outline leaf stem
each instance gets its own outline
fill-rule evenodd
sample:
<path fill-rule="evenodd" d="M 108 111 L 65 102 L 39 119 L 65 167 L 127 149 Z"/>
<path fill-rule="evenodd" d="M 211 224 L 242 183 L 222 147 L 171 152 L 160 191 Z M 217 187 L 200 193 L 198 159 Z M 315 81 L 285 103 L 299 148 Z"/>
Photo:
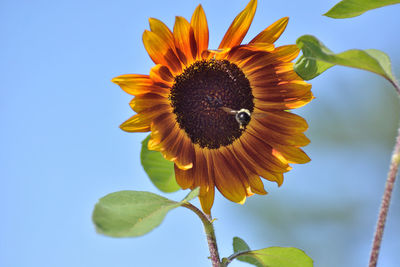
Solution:
<path fill-rule="evenodd" d="M 369 267 L 376 267 L 380 250 L 381 243 L 387 216 L 391 198 L 392 193 L 400 162 L 400 129 L 399 127 L 395 146 L 393 152 L 390 165 L 388 176 L 386 181 L 385 188 L 380 208 L 376 229 L 373 242 L 370 256 Z M 399 93 L 400 95 L 400 90 L 399 86 L 395 86 Z"/>
<path fill-rule="evenodd" d="M 203 224 L 206 235 L 208 245 L 210 253 L 210 258 L 212 262 L 212 266 L 215 267 L 222 267 L 219 255 L 216 239 L 214 228 L 211 215 L 207 215 L 203 213 L 203 212 L 193 205 L 188 202 L 181 205 L 193 211 L 201 220 Z"/>
<path fill-rule="evenodd" d="M 224 258 L 223 261 L 223 266 L 221 267 L 225 267 L 229 265 L 234 259 L 239 257 L 245 254 L 247 254 L 251 251 L 245 250 L 247 251 L 240 251 L 235 253 L 231 255 L 227 258 Z"/>

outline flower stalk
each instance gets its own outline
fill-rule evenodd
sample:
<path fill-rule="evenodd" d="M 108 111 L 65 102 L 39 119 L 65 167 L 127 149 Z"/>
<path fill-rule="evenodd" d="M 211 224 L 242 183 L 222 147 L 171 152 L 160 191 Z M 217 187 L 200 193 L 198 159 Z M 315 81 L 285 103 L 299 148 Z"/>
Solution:
<path fill-rule="evenodd" d="M 207 215 L 201 211 L 196 207 L 190 203 L 186 203 L 182 205 L 182 206 L 187 208 L 193 211 L 201 220 L 203 224 L 206 235 L 208 245 L 210 253 L 210 258 L 212 263 L 212 267 L 221 267 L 221 263 L 218 250 L 215 233 L 212 219 L 211 215 Z"/>
<path fill-rule="evenodd" d="M 376 267 L 379 255 L 381 243 L 383 236 L 384 229 L 390 204 L 392 193 L 400 162 L 400 127 L 398 130 L 398 134 L 396 138 L 396 143 L 393 152 L 390 165 L 388 176 L 386 181 L 384 193 L 382 199 L 377 222 L 376 229 L 374 236 L 371 252 L 370 256 L 369 267 Z M 400 86 L 396 82 L 392 82 L 396 90 L 400 97 Z"/>

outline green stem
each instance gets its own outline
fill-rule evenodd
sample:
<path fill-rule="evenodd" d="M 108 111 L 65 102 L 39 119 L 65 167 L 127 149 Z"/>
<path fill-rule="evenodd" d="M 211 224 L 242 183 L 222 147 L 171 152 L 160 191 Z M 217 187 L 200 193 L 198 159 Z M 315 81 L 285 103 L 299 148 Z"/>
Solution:
<path fill-rule="evenodd" d="M 400 129 L 399 127 L 395 146 L 393 152 L 391 160 L 390 167 L 388 175 L 385 186 L 384 194 L 381 203 L 376 229 L 373 242 L 370 256 L 369 267 L 376 267 L 379 255 L 382 238 L 389 208 L 390 204 L 391 197 L 400 162 Z M 392 83 L 395 87 L 400 97 L 400 86 L 395 82 Z"/>
<path fill-rule="evenodd" d="M 203 224 L 207 239 L 209 249 L 210 253 L 210 258 L 212 262 L 212 266 L 215 267 L 221 267 L 221 264 L 217 245 L 215 233 L 214 229 L 211 215 L 207 215 L 205 214 L 196 207 L 188 202 L 181 205 L 193 211 L 201 220 Z"/>

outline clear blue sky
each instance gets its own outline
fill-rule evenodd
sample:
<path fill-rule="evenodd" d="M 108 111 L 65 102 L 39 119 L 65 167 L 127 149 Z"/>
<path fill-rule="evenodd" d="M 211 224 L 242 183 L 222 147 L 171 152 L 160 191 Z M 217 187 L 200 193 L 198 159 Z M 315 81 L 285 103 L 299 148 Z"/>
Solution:
<path fill-rule="evenodd" d="M 47 1 L 21 1 L 1 0 L 0 5 L 0 211 L 0 266 L 4 267 L 177 266 L 209 266 L 207 258 L 208 253 L 200 222 L 189 211 L 179 209 L 171 212 L 161 226 L 146 236 L 133 239 L 113 239 L 96 234 L 91 221 L 91 212 L 99 197 L 118 190 L 143 190 L 159 193 L 147 178 L 139 162 L 140 141 L 147 135 L 125 133 L 117 127 L 132 114 L 128 104 L 131 98 L 109 80 L 115 76 L 127 73 L 148 73 L 153 64 L 142 45 L 142 33 L 148 26 L 148 17 L 159 18 L 172 27 L 175 14 L 189 18 L 199 2 L 205 10 L 210 28 L 210 47 L 216 48 L 233 19 L 248 2 L 243 0 L 215 0 L 79 1 L 75 0 Z M 278 190 L 274 184 L 266 183 L 269 196 L 253 197 L 243 206 L 231 203 L 218 195 L 213 210 L 216 221 L 218 242 L 223 256 L 230 255 L 232 236 L 241 235 L 254 249 L 269 246 L 295 246 L 303 249 L 315 259 L 315 267 L 366 266 L 373 229 L 389 161 L 393 133 L 390 123 L 398 121 L 398 115 L 387 107 L 392 106 L 398 112 L 391 89 L 383 79 L 361 71 L 335 68 L 313 81 L 313 91 L 317 98 L 299 112 L 310 121 L 309 136 L 312 142 L 306 149 L 312 159 L 311 163 L 295 167 L 286 177 L 284 185 Z M 352 48 L 378 48 L 392 56 L 395 73 L 400 74 L 399 34 L 400 20 L 400 6 L 381 8 L 354 19 L 336 20 L 321 16 L 338 0 L 316 1 L 275 1 L 259 0 L 258 10 L 246 41 L 273 22 L 284 16 L 290 16 L 289 26 L 277 44 L 292 44 L 302 34 L 313 34 L 336 52 Z M 394 267 L 400 260 L 399 227 L 400 223 L 399 184 L 397 184 L 383 247 L 381 266 Z M 173 199 L 181 199 L 187 192 L 178 192 L 167 196 Z M 243 263 L 235 263 L 231 266 L 248 266 Z"/>

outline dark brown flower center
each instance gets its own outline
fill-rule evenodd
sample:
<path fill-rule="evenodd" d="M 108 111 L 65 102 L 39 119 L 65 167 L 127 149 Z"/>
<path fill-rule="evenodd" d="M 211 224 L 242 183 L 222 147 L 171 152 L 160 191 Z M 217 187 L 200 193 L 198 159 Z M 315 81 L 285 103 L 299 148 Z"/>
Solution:
<path fill-rule="evenodd" d="M 226 108 L 236 111 L 242 109 L 246 109 L 252 112 L 254 108 L 252 91 L 248 80 L 238 66 L 226 60 L 211 60 L 207 61 L 203 60 L 194 63 L 183 71 L 183 73 L 175 77 L 175 81 L 169 97 L 180 128 L 184 130 L 195 144 L 199 144 L 203 148 L 215 149 L 232 144 L 236 139 L 240 137 L 245 128 L 239 124 L 235 118 L 235 114 L 229 114 Z"/>

